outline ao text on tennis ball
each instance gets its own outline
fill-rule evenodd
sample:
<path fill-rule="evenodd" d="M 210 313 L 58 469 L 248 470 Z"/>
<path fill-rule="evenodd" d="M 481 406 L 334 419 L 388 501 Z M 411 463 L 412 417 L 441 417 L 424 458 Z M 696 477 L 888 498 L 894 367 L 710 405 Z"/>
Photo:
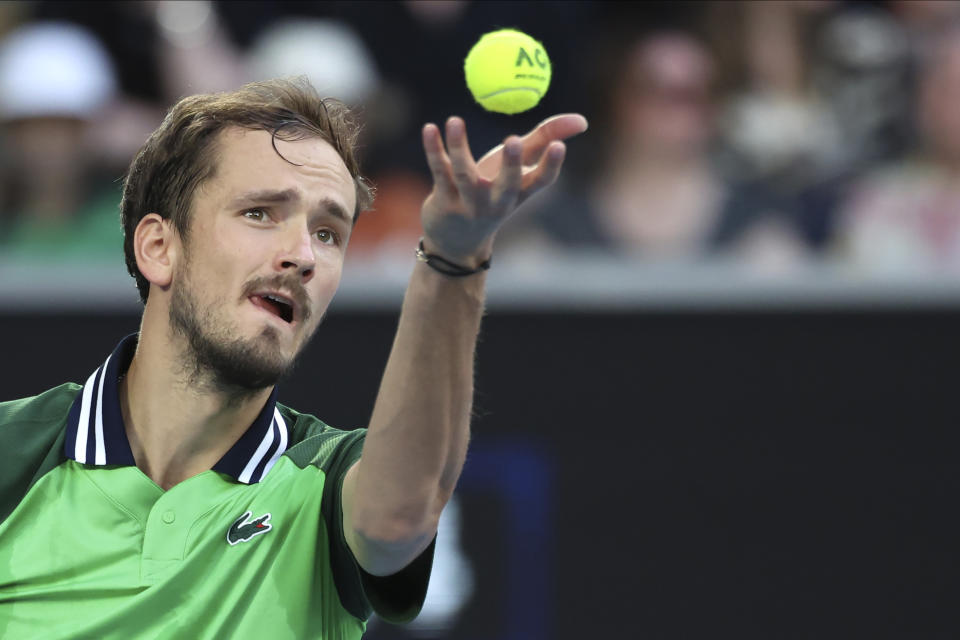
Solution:
<path fill-rule="evenodd" d="M 546 55 L 542 49 L 538 48 L 534 50 L 534 54 L 532 58 L 523 46 L 518 47 L 518 55 L 516 60 L 515 67 L 519 68 L 525 65 L 534 71 L 537 66 L 542 70 L 546 70 L 548 66 Z M 541 81 L 546 81 L 547 77 L 541 74 L 526 72 L 517 72 L 514 77 L 517 79 L 531 79 Z"/>

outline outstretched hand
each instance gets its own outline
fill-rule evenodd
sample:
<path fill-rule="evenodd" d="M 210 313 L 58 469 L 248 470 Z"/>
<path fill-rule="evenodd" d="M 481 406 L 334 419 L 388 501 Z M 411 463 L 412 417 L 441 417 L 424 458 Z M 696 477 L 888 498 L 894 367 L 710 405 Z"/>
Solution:
<path fill-rule="evenodd" d="M 490 256 L 494 235 L 502 223 L 529 197 L 555 181 L 563 163 L 566 147 L 562 141 L 587 130 L 587 120 L 579 114 L 564 114 L 548 118 L 523 137 L 511 136 L 486 154 L 478 161 L 474 160 L 467 138 L 465 123 L 460 117 L 450 117 L 446 124 L 446 150 L 438 126 L 428 123 L 423 130 L 423 143 L 434 184 L 423 206 L 421 216 L 424 232 L 424 244 L 428 252 L 435 253 L 466 267 L 475 267 Z"/>

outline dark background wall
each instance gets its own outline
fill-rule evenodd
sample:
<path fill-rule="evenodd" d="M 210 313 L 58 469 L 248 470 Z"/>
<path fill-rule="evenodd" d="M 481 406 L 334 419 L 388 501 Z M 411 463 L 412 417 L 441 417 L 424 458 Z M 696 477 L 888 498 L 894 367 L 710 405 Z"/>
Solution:
<path fill-rule="evenodd" d="M 960 586 L 957 449 L 959 443 L 954 366 L 958 355 L 957 311 L 874 312 L 557 314 L 493 313 L 486 320 L 478 358 L 477 413 L 472 451 L 459 490 L 463 507 L 463 544 L 475 570 L 476 593 L 449 638 L 578 638 L 956 637 Z M 364 425 L 395 328 L 395 314 L 332 313 L 292 378 L 281 387 L 281 401 L 345 429 Z M 0 314 L 4 366 L 0 370 L 0 400 L 30 395 L 67 380 L 82 382 L 124 334 L 137 329 L 137 316 L 86 314 L 31 315 Z M 403 630 L 377 626 L 369 635 L 380 639 L 409 637 Z"/>

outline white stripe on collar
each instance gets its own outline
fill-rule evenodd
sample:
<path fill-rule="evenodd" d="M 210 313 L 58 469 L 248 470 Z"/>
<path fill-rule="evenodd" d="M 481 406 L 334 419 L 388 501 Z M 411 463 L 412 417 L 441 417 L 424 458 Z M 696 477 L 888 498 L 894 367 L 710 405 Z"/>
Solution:
<path fill-rule="evenodd" d="M 280 437 L 280 444 L 265 466 L 261 479 L 267 475 L 267 474 L 287 448 L 287 443 L 288 437 L 287 428 L 284 420 L 278 409 L 274 406 L 274 414 L 275 422 L 278 426 Z"/>
<path fill-rule="evenodd" d="M 260 481 L 269 471 L 286 449 L 288 435 L 286 425 L 278 410 L 275 408 L 272 422 L 254 454 L 249 461 L 238 478 L 238 481 L 247 484 L 253 481 Z M 252 478 L 255 471 L 272 447 L 274 440 L 279 436 L 279 443 L 270 459 L 266 463 L 263 470 L 256 479 Z"/>
<path fill-rule="evenodd" d="M 75 458 L 77 462 L 86 463 L 86 452 L 91 404 L 91 398 L 96 377 L 100 369 L 97 369 L 91 374 L 83 388 L 83 392 L 81 408 L 77 429 L 75 445 Z"/>
<path fill-rule="evenodd" d="M 100 378 L 100 383 L 97 390 L 98 396 L 97 408 L 95 424 L 95 465 L 106 465 L 106 458 L 104 438 L 103 417 L 103 398 L 104 388 L 107 382 L 105 379 L 109 364 L 113 354 L 111 354 L 105 362 L 102 368 L 103 373 Z"/>

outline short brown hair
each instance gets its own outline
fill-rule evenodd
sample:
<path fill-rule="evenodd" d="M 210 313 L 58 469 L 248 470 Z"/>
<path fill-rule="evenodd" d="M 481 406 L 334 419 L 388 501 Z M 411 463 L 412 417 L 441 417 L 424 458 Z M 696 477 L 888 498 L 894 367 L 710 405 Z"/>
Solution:
<path fill-rule="evenodd" d="M 172 221 L 181 238 L 187 239 L 193 196 L 197 187 L 215 174 L 214 147 L 219 133 L 230 126 L 271 132 L 275 139 L 291 140 L 318 137 L 331 144 L 342 158 L 356 185 L 356 207 L 353 220 L 373 203 L 373 187 L 360 173 L 356 147 L 360 128 L 351 110 L 339 100 L 321 97 L 304 77 L 250 83 L 233 92 L 190 96 L 181 100 L 170 109 L 160 126 L 152 133 L 132 162 L 124 182 L 120 216 L 124 229 L 124 249 L 127 269 L 136 280 L 141 299 L 145 304 L 150 284 L 139 271 L 133 248 L 134 231 L 143 217 L 152 212 Z"/>

